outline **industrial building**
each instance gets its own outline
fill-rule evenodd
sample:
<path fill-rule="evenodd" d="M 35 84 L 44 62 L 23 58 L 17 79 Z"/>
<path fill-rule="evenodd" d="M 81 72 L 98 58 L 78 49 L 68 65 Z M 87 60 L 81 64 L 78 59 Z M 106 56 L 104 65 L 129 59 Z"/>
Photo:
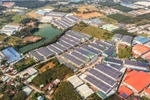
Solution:
<path fill-rule="evenodd" d="M 131 69 L 138 70 L 149 71 L 149 67 L 147 63 L 139 61 L 129 60 L 124 60 L 124 66 Z"/>
<path fill-rule="evenodd" d="M 150 51 L 150 47 L 145 46 L 140 44 L 137 44 L 133 46 L 132 51 L 132 52 L 135 58 L 136 57 L 137 58 L 142 56 L 144 54 Z"/>
<path fill-rule="evenodd" d="M 16 32 L 21 30 L 23 28 L 21 26 L 17 25 L 5 25 L 0 31 L 0 33 L 3 33 L 9 36 L 10 36 L 16 33 Z"/>
<path fill-rule="evenodd" d="M 13 47 L 8 47 L 10 48 L 7 48 L 3 50 L 2 49 L 2 53 L 5 55 L 7 62 L 8 63 L 15 63 L 19 61 L 24 58 L 24 57 L 19 54 Z"/>
<path fill-rule="evenodd" d="M 128 35 L 124 35 L 119 43 L 124 45 L 131 46 L 133 38 L 133 37 Z"/>
<path fill-rule="evenodd" d="M 68 15 L 66 16 L 62 18 L 62 17 L 58 19 L 51 21 L 51 22 L 55 27 L 56 25 L 58 29 L 59 28 L 63 30 L 64 30 L 74 25 L 79 22 L 80 22 L 80 19 L 79 18 L 72 15 Z"/>
<path fill-rule="evenodd" d="M 122 39 L 123 35 L 119 34 L 115 34 L 112 39 L 113 41 L 118 42 Z"/>
<path fill-rule="evenodd" d="M 123 81 L 118 91 L 121 96 L 125 98 L 127 98 L 134 93 L 134 94 L 141 95 L 146 95 L 144 94 L 148 95 L 149 93 L 150 78 L 150 74 L 146 72 L 133 70 L 134 71 L 127 72 Z"/>

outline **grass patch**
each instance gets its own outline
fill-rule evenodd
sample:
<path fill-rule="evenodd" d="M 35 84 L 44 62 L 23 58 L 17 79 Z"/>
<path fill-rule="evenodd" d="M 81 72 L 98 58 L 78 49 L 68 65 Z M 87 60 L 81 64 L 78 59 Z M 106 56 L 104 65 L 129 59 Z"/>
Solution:
<path fill-rule="evenodd" d="M 130 33 L 126 31 L 128 30 L 118 29 L 120 30 L 116 30 L 115 29 L 114 34 L 116 33 L 117 34 L 128 35 L 132 36 L 136 36 L 136 34 L 134 33 Z"/>
<path fill-rule="evenodd" d="M 100 39 L 104 39 L 108 40 L 112 38 L 113 34 L 113 33 L 107 31 L 102 29 L 87 25 L 83 23 L 79 23 L 81 24 L 78 24 L 73 27 L 72 26 L 72 30 L 87 34 L 92 36 L 93 37 Z"/>
<path fill-rule="evenodd" d="M 119 22 L 123 22 L 125 20 L 131 19 L 131 17 L 127 16 L 126 16 L 122 14 L 117 13 L 117 14 L 108 15 L 108 17 L 113 19 Z"/>
<path fill-rule="evenodd" d="M 21 15 L 15 14 L 12 18 L 13 22 L 18 23 L 25 18 L 27 18 L 27 16 L 25 15 Z"/>
<path fill-rule="evenodd" d="M 116 3 L 110 2 L 100 2 L 100 5 L 104 6 L 108 6 L 109 7 L 117 5 Z"/>
<path fill-rule="evenodd" d="M 19 72 L 35 64 L 36 62 L 31 58 L 27 58 L 23 59 L 14 65 L 14 68 L 17 69 L 18 73 Z"/>
<path fill-rule="evenodd" d="M 117 21 L 108 17 L 104 17 L 99 19 L 101 20 L 108 23 L 115 24 L 117 23 Z"/>

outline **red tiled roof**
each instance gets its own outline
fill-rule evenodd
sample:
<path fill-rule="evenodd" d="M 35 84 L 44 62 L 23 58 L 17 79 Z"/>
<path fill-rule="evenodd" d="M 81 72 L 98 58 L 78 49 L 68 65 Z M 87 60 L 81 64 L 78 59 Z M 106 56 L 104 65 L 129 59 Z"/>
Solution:
<path fill-rule="evenodd" d="M 142 58 L 146 59 L 150 61 L 150 52 L 147 53 L 142 56 Z"/>
<path fill-rule="evenodd" d="M 139 72 L 131 72 L 132 76 L 125 80 L 124 82 L 131 86 L 138 92 L 140 92 L 146 87 L 150 84 L 150 74 L 149 74 L 145 72 L 141 71 Z M 129 74 L 130 76 L 130 73 Z M 133 73 L 135 74 L 132 74 Z"/>
<path fill-rule="evenodd" d="M 140 44 L 136 44 L 138 45 L 133 46 L 132 50 L 134 54 L 137 54 L 137 51 L 139 56 L 149 51 L 150 51 L 150 48 L 146 46 Z"/>
<path fill-rule="evenodd" d="M 134 92 L 125 86 L 121 86 L 118 91 L 121 95 L 122 95 L 126 94 L 124 95 L 129 96 Z"/>
<path fill-rule="evenodd" d="M 150 94 L 150 88 L 146 89 L 145 88 L 145 92 L 149 94 Z"/>

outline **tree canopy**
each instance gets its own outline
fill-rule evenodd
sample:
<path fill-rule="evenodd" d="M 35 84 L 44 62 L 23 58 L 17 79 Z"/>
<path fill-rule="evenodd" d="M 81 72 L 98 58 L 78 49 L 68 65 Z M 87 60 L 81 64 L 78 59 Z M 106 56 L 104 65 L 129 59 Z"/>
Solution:
<path fill-rule="evenodd" d="M 127 47 L 125 48 L 119 48 L 118 54 L 119 58 L 125 58 L 129 59 L 131 55 L 132 49 L 132 47 Z"/>
<path fill-rule="evenodd" d="M 81 100 L 77 93 L 75 91 L 71 84 L 67 82 L 62 82 L 56 91 L 53 96 L 53 100 Z"/>
<path fill-rule="evenodd" d="M 23 91 L 18 91 L 20 92 L 16 93 L 12 100 L 25 100 L 27 96 L 27 94 Z"/>

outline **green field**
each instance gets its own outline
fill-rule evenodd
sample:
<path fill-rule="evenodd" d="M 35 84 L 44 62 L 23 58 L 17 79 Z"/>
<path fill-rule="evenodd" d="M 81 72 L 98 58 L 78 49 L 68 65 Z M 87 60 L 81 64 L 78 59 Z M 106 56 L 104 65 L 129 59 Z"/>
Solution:
<path fill-rule="evenodd" d="M 131 19 L 131 17 L 121 14 L 117 14 L 119 13 L 116 14 L 108 15 L 108 17 L 113 19 L 119 22 L 122 22 L 126 20 Z"/>
<path fill-rule="evenodd" d="M 99 19 L 101 20 L 108 23 L 112 24 L 116 24 L 117 22 L 117 21 L 108 17 L 104 17 Z"/>
<path fill-rule="evenodd" d="M 114 8 L 124 12 L 128 12 L 134 10 L 134 9 L 126 7 L 120 5 L 116 5 L 111 8 Z"/>
<path fill-rule="evenodd" d="M 103 6 L 108 6 L 109 7 L 117 5 L 116 3 L 108 2 L 100 2 L 100 5 Z"/>
<path fill-rule="evenodd" d="M 81 24 L 78 24 L 73 27 L 72 26 L 72 30 L 87 34 L 92 36 L 92 37 L 105 40 L 105 39 L 108 40 L 106 39 L 111 39 L 113 35 L 113 33 L 107 31 L 102 29 L 87 25 L 83 23 L 79 23 Z"/>
<path fill-rule="evenodd" d="M 14 23 L 18 23 L 23 19 L 28 17 L 25 15 L 21 15 L 15 14 L 12 18 L 12 19 Z"/>

